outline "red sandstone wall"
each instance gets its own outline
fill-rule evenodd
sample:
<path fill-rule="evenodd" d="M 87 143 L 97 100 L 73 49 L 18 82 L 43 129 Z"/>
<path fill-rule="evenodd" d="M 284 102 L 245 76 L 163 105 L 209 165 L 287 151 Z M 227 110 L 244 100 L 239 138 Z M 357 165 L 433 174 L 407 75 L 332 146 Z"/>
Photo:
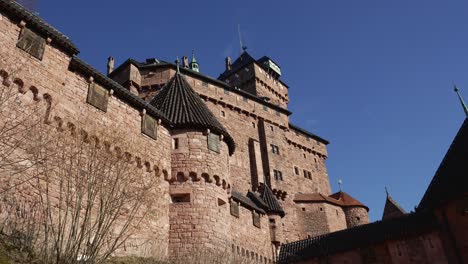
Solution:
<path fill-rule="evenodd" d="M 240 205 L 239 208 L 239 218 L 230 215 L 229 221 L 231 222 L 232 246 L 234 249 L 235 254 L 241 257 L 252 260 L 258 261 L 258 263 L 264 263 L 266 258 L 269 262 L 274 259 L 274 250 L 271 243 L 268 216 L 264 215 L 260 215 L 260 228 L 253 226 L 252 211 Z M 241 254 L 244 250 L 244 255 Z"/>
<path fill-rule="evenodd" d="M 357 248 L 349 251 L 336 253 L 329 256 L 323 256 L 300 262 L 302 264 L 314 264 L 325 263 L 336 264 L 340 263 L 355 264 L 403 264 L 407 263 L 420 264 L 444 264 L 449 263 L 446 258 L 443 249 L 442 243 L 437 232 L 430 232 L 419 236 L 395 241 L 388 241 L 362 249 Z"/>
<path fill-rule="evenodd" d="M 90 135 L 95 130 L 117 129 L 136 145 L 141 147 L 140 153 L 132 153 L 133 157 L 140 157 L 143 162 L 147 161 L 151 171 L 154 165 L 170 174 L 170 138 L 168 130 L 162 126 L 159 127 L 158 140 L 151 139 L 141 134 L 141 117 L 138 111 L 130 107 L 126 103 L 115 97 L 110 97 L 107 113 L 105 113 L 86 103 L 86 99 L 88 91 L 88 77 L 68 70 L 70 57 L 55 47 L 54 43 L 46 46 L 42 61 L 38 60 L 16 47 L 16 43 L 20 32 L 17 21 L 10 21 L 8 17 L 0 16 L 0 56 L 6 56 L 18 65 L 8 65 L 5 71 L 17 70 L 14 75 L 22 80 L 27 88 L 31 86 L 36 86 L 41 96 L 46 93 L 51 96 L 54 107 L 50 117 L 59 117 L 63 124 L 72 123 L 77 127 L 85 129 Z M 157 244 L 158 248 L 163 248 L 163 253 L 167 252 L 168 228 L 168 183 L 162 180 L 158 188 L 158 195 L 155 195 L 155 208 L 159 209 L 147 217 L 151 220 L 143 227 L 138 235 L 141 238 L 148 238 L 154 240 L 149 245 L 136 248 L 127 247 L 128 254 L 136 253 L 150 255 L 154 251 L 153 245 Z"/>

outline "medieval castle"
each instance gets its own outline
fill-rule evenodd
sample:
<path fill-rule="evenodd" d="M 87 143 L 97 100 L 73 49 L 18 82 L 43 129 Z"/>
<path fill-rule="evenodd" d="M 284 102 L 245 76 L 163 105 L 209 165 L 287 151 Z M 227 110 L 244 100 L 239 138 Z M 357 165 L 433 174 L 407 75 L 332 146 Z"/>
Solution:
<path fill-rule="evenodd" d="M 304 261 L 304 263 L 410 263 L 409 258 L 401 255 L 422 252 L 415 263 L 446 263 L 446 259 L 468 260 L 467 251 L 450 251 L 450 246 L 444 246 L 448 239 L 440 234 L 435 218 L 405 213 L 388 195 L 384 217 L 385 221 L 369 224 L 368 214 L 369 208 L 345 192 L 332 192 L 325 163 L 327 157 L 327 140 L 290 122 L 288 85 L 281 80 L 282 72 L 279 63 L 266 56 L 256 59 L 245 52 L 233 61 L 228 57 L 225 62 L 225 68 L 216 79 L 201 73 L 201 68 L 194 55 L 190 60 L 185 56 L 173 63 L 156 58 L 149 58 L 142 62 L 129 59 L 116 67 L 111 56 L 108 61 L 107 73 L 103 74 L 77 57 L 78 50 L 69 38 L 13 1 L 0 0 L 0 52 L 18 60 L 27 61 L 23 75 L 13 82 L 9 82 L 9 68 L 0 68 L 0 83 L 28 88 L 34 86 L 39 94 L 48 94 L 48 104 L 55 104 L 50 117 L 63 123 L 83 123 L 79 120 L 94 120 L 82 125 L 91 131 L 96 127 L 117 129 L 140 145 L 141 152 L 133 155 L 141 158 L 141 173 L 160 172 L 159 192 L 155 197 L 157 220 L 148 224 L 149 229 L 142 229 L 141 237 L 151 238 L 164 248 L 168 257 L 185 254 L 201 247 L 216 250 L 225 250 L 257 263 Z M 464 217 L 457 220 L 460 234 L 465 234 L 465 239 L 450 238 L 466 248 L 466 187 L 464 187 Z M 408 250 L 400 249 L 406 237 L 417 237 L 420 243 Z M 136 243 L 125 246 L 127 254 L 143 254 L 144 250 Z M 362 261 L 363 252 L 355 248 L 365 248 L 365 257 L 372 258 L 382 255 L 389 261 Z M 335 253 L 345 251 L 356 252 L 357 256 L 333 259 Z M 377 225 L 385 225 L 393 236 L 380 235 Z M 460 155 L 466 155 L 466 123 L 460 139 L 465 148 Z M 367 242 L 381 245 L 375 251 L 362 240 L 368 236 Z M 23 49 L 25 43 L 33 44 L 31 49 Z M 400 233 L 401 225 L 410 229 Z M 353 246 L 354 239 L 362 244 Z M 368 227 L 372 229 L 358 233 Z M 337 238 L 329 237 L 337 233 Z"/>

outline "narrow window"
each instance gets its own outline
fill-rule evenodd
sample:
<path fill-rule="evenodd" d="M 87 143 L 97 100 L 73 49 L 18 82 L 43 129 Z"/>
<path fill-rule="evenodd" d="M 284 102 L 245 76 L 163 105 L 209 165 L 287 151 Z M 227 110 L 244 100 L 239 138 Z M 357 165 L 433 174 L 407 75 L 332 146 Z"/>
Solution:
<path fill-rule="evenodd" d="M 304 168 L 303 173 L 305 178 L 307 178 L 307 172 Z"/>
<path fill-rule="evenodd" d="M 252 122 L 252 127 L 255 128 L 256 128 L 256 126 L 255 122 Z"/>
<path fill-rule="evenodd" d="M 259 228 L 261 227 L 260 224 L 260 214 L 254 211 L 252 211 L 253 220 L 253 224 L 254 226 Z"/>
<path fill-rule="evenodd" d="M 221 117 L 225 117 L 225 112 L 223 111 L 221 111 Z"/>
<path fill-rule="evenodd" d="M 230 211 L 231 215 L 236 217 L 239 218 L 239 204 L 233 200 L 231 200 L 230 203 Z"/>
<path fill-rule="evenodd" d="M 179 149 L 179 138 L 174 138 L 173 141 L 173 149 Z"/>
<path fill-rule="evenodd" d="M 294 169 L 294 171 L 295 175 L 299 175 L 299 168 L 295 166 Z"/>
<path fill-rule="evenodd" d="M 270 129 L 273 133 L 274 129 L 274 128 L 271 124 L 270 126 Z"/>

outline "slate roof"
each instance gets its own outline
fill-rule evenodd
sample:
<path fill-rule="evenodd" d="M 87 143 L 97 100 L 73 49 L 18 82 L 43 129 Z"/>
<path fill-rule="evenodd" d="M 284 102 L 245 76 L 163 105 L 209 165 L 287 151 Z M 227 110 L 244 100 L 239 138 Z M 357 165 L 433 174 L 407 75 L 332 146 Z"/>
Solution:
<path fill-rule="evenodd" d="M 260 213 L 265 214 L 265 211 L 261 208 L 256 205 L 252 200 L 238 192 L 238 191 L 233 190 L 231 194 L 231 198 L 237 201 L 245 207 L 249 209 L 254 210 Z"/>
<path fill-rule="evenodd" d="M 422 199 L 419 204 L 418 209 L 432 209 L 440 205 L 450 199 L 464 194 L 468 194 L 468 118 L 464 120 L 464 121 L 453 141 L 432 180 Z"/>
<path fill-rule="evenodd" d="M 104 75 L 100 72 L 95 69 L 91 66 L 77 57 L 73 56 L 69 66 L 70 70 L 77 70 L 87 76 L 92 76 L 95 82 L 102 85 L 106 88 L 114 89 L 114 95 L 122 99 L 126 102 L 138 109 L 145 109 L 147 113 L 156 118 L 161 119 L 162 122 L 170 125 L 169 119 L 160 111 L 139 97 L 135 95 L 125 88 L 113 80 Z"/>
<path fill-rule="evenodd" d="M 285 213 L 279 202 L 268 185 L 264 184 L 263 183 L 260 189 L 260 198 L 264 201 L 267 206 L 267 212 L 275 213 L 283 217 L 285 216 Z"/>
<path fill-rule="evenodd" d="M 376 222 L 351 228 L 307 239 L 285 244 L 281 247 L 279 257 L 278 263 L 292 263 L 300 261 L 308 260 L 315 257 L 331 255 L 337 253 L 359 248 L 363 248 L 390 240 L 413 236 L 433 230 L 439 227 L 436 217 L 432 214 L 428 213 L 412 213 L 399 218 Z"/>
<path fill-rule="evenodd" d="M 312 138 L 326 145 L 328 145 L 330 142 L 328 140 L 324 139 L 323 138 L 308 131 L 298 126 L 291 123 L 289 123 L 289 126 L 290 128 L 302 133 L 303 134 Z"/>
<path fill-rule="evenodd" d="M 79 53 L 78 49 L 71 41 L 67 36 L 57 30 L 42 19 L 38 16 L 32 13 L 22 6 L 15 1 L 11 0 L 0 0 L 0 8 L 2 11 L 19 20 L 24 20 L 26 23 L 26 27 L 31 29 L 38 33 L 44 37 L 50 37 L 52 40 L 52 44 L 56 44 L 61 47 L 65 49 L 70 55 L 75 55 Z"/>
<path fill-rule="evenodd" d="M 173 128 L 210 129 L 212 133 L 223 135 L 224 139 L 228 146 L 230 155 L 234 153 L 235 147 L 234 140 L 223 126 L 215 117 L 208 108 L 205 103 L 180 73 L 176 73 L 175 75 L 161 90 L 151 101 L 150 104 L 161 111 L 171 122 Z"/>
<path fill-rule="evenodd" d="M 404 216 L 406 213 L 406 211 L 402 208 L 400 206 L 397 202 L 393 200 L 391 196 L 388 193 L 387 196 L 386 201 L 383 213 L 382 220 L 390 219 L 392 218 Z"/>
<path fill-rule="evenodd" d="M 220 74 L 218 78 L 219 80 L 223 80 L 235 73 L 246 66 L 252 63 L 255 63 L 260 67 L 266 70 L 267 70 L 263 63 L 264 59 L 269 59 L 268 57 L 264 56 L 258 60 L 255 60 L 248 52 L 244 51 L 231 65 L 231 68 L 228 72 L 227 70 Z M 287 88 L 289 88 L 290 87 L 281 80 L 277 80 Z"/>

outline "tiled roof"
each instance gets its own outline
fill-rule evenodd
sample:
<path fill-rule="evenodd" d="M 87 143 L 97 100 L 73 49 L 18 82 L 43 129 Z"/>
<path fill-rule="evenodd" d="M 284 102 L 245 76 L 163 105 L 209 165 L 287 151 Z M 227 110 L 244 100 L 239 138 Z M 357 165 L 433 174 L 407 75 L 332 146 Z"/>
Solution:
<path fill-rule="evenodd" d="M 330 143 L 329 141 L 318 136 L 302 128 L 291 123 L 289 123 L 289 126 L 290 128 L 302 133 L 303 134 L 308 136 L 312 138 L 317 140 L 318 141 L 327 145 Z"/>
<path fill-rule="evenodd" d="M 91 76 L 95 79 L 93 80 L 107 88 L 110 88 L 114 90 L 114 95 L 122 99 L 126 102 L 138 109 L 145 109 L 147 113 L 156 118 L 160 118 L 163 123 L 170 125 L 169 119 L 160 111 L 139 97 L 133 94 L 127 89 L 122 86 L 113 80 L 104 75 L 100 72 L 95 69 L 91 66 L 80 59 L 78 57 L 74 56 L 71 61 L 69 66 L 70 70 L 77 70 L 87 76 Z"/>
<path fill-rule="evenodd" d="M 173 128 L 209 129 L 214 133 L 219 134 L 224 136 L 224 141 L 228 144 L 230 156 L 234 152 L 235 146 L 234 140 L 220 122 L 215 117 L 208 108 L 205 103 L 180 73 L 176 73 L 175 75 L 161 90 L 151 101 L 150 104 L 161 111 L 171 122 Z"/>
<path fill-rule="evenodd" d="M 342 207 L 362 207 L 369 211 L 369 208 L 351 196 L 345 192 L 340 191 L 336 193 L 329 196 L 330 197 L 335 199 L 341 202 L 342 203 Z"/>
<path fill-rule="evenodd" d="M 436 229 L 438 225 L 437 219 L 434 215 L 426 213 L 412 213 L 399 218 L 376 222 L 355 227 L 307 239 L 285 244 L 281 248 L 278 263 L 292 263 L 300 261 L 308 260 L 315 257 L 331 255 L 339 252 L 343 252 L 358 248 L 362 248 L 389 240 L 399 239 L 416 235 Z"/>
<path fill-rule="evenodd" d="M 26 27 L 31 29 L 43 36 L 51 38 L 53 44 L 55 43 L 59 46 L 64 48 L 70 55 L 75 55 L 79 53 L 79 51 L 75 45 L 71 41 L 68 37 L 60 32 L 43 20 L 43 19 L 29 11 L 15 1 L 11 0 L 0 0 L 0 10 L 12 16 L 17 19 L 26 21 Z"/>
<path fill-rule="evenodd" d="M 388 193 L 387 196 L 383 214 L 382 219 L 383 220 L 404 216 L 406 213 L 406 211 L 402 208 L 401 208 L 397 202 L 393 200 L 391 196 Z"/>
<path fill-rule="evenodd" d="M 418 209 L 431 209 L 447 201 L 447 200 L 468 192 L 468 164 L 467 160 L 468 156 L 468 119 L 465 119 L 461 127 L 448 150 L 444 158 L 435 174 L 418 207 Z"/>
<path fill-rule="evenodd" d="M 285 216 L 285 213 L 283 209 L 269 186 L 263 183 L 260 189 L 260 198 L 264 201 L 267 206 L 267 211 L 273 213 L 275 213 L 283 217 Z"/>
<path fill-rule="evenodd" d="M 265 211 L 256 205 L 252 200 L 238 192 L 238 191 L 233 190 L 231 194 L 231 198 L 237 201 L 243 205 L 245 207 L 249 209 L 254 210 L 260 213 L 265 214 Z"/>
<path fill-rule="evenodd" d="M 299 203 L 306 203 L 323 202 L 333 204 L 342 207 L 362 207 L 369 211 L 369 208 L 358 201 L 345 192 L 337 192 L 337 193 L 327 196 L 320 193 L 310 193 L 306 194 L 300 193 L 296 194 L 294 198 L 294 202 Z"/>

